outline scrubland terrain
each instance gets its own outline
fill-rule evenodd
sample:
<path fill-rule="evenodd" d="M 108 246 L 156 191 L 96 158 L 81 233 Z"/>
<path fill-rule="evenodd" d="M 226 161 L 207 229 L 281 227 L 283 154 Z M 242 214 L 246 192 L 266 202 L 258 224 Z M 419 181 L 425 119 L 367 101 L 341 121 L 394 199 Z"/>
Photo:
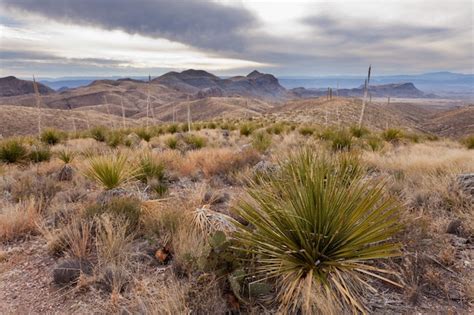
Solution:
<path fill-rule="evenodd" d="M 368 106 L 365 120 L 367 128 L 350 127 L 357 118 L 357 100 L 320 101 L 320 106 L 301 100 L 250 119 L 223 118 L 193 123 L 189 133 L 187 124 L 162 123 L 124 129 L 109 129 L 102 127 L 67 133 L 46 128 L 40 137 L 4 138 L 0 147 L 0 313 L 44 313 L 197 314 L 352 313 L 471 313 L 474 300 L 473 271 L 474 140 L 465 133 L 458 142 L 422 132 L 414 119 Z"/>

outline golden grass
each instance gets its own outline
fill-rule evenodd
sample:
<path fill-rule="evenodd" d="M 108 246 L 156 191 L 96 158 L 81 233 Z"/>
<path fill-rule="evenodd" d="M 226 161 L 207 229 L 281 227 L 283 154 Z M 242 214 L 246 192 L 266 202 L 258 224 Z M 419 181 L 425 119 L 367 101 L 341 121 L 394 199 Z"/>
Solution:
<path fill-rule="evenodd" d="M 41 215 L 37 204 L 34 199 L 29 199 L 29 200 L 20 202 L 12 205 L 3 205 L 0 214 L 0 241 L 7 241 L 19 238 L 29 233 L 33 233 L 37 231 L 37 225 L 41 219 Z"/>

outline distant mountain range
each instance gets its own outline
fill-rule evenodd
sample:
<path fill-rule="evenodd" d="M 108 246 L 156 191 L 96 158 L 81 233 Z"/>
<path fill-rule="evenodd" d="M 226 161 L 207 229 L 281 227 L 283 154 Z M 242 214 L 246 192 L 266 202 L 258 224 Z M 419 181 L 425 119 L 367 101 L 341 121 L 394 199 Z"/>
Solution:
<path fill-rule="evenodd" d="M 9 77 L 0 78 L 0 97 L 6 96 L 4 97 L 33 93 L 35 92 L 34 85 L 32 81 L 20 80 L 13 76 L 7 76 Z M 41 83 L 37 83 L 39 94 L 46 94 L 55 93 L 55 91 L 49 87 Z"/>
<path fill-rule="evenodd" d="M 371 79 L 372 84 L 379 85 L 411 82 L 419 89 L 429 94 L 430 93 L 445 97 L 456 98 L 474 98 L 474 75 L 448 72 L 435 72 L 430 73 L 411 75 L 401 75 L 373 76 Z M 310 77 L 286 76 L 278 77 L 279 84 L 288 89 L 303 87 L 309 89 L 326 89 L 330 87 L 334 89 L 350 89 L 359 87 L 364 81 L 366 77 L 360 76 L 341 75 L 337 76 L 318 76 Z M 42 83 L 55 90 L 64 90 L 67 88 L 75 88 L 81 86 L 85 86 L 96 80 L 103 79 L 118 80 L 118 76 L 110 77 L 67 77 L 41 80 Z M 149 78 L 142 76 L 131 77 L 131 78 L 144 81 Z M 231 79 L 231 77 L 221 77 L 224 79 Z"/>

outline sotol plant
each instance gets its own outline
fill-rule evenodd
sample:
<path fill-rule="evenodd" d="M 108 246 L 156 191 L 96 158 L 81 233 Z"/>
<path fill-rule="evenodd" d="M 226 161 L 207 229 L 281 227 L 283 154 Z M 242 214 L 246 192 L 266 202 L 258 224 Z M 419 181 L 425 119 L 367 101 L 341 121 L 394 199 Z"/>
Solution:
<path fill-rule="evenodd" d="M 237 224 L 237 231 L 234 235 L 238 243 L 237 249 L 258 257 L 254 274 L 260 278 L 275 279 L 279 290 L 279 297 L 283 309 L 301 310 L 305 313 L 327 312 L 329 306 L 340 311 L 344 308 L 364 312 L 365 308 L 358 297 L 361 290 L 372 289 L 364 279 L 368 275 L 391 282 L 382 275 L 389 272 L 371 264 L 373 260 L 391 257 L 399 254 L 399 245 L 390 242 L 390 238 L 399 228 L 396 215 L 398 208 L 394 202 L 384 195 L 383 186 L 378 183 L 371 183 L 362 179 L 363 172 L 357 159 L 346 153 L 330 157 L 316 155 L 307 149 L 291 156 L 289 160 L 283 164 L 279 174 L 259 178 L 258 183 L 253 183 L 248 191 L 250 199 L 239 204 L 235 209 L 238 214 L 252 225 L 246 226 Z"/>
<path fill-rule="evenodd" d="M 90 158 L 84 174 L 89 178 L 95 181 L 108 190 L 118 187 L 133 179 L 137 176 L 138 172 L 136 168 L 128 164 L 127 158 L 121 154 L 114 156 L 101 156 Z"/>

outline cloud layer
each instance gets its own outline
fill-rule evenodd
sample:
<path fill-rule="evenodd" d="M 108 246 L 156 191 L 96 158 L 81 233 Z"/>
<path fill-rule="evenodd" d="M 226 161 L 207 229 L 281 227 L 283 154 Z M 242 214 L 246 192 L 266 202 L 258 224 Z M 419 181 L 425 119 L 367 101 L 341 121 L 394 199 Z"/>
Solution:
<path fill-rule="evenodd" d="M 9 45 L 2 45 L 2 67 L 7 68 L 15 63 L 20 70 L 22 60 L 34 61 L 38 64 L 62 64 L 65 68 L 67 63 L 104 69 L 123 68 L 174 68 L 180 59 L 184 67 L 190 64 L 225 71 L 233 70 L 246 71 L 257 66 L 278 74 L 318 74 L 357 73 L 364 70 L 369 63 L 376 64 L 375 68 L 385 73 L 406 72 L 420 72 L 434 70 L 450 70 L 472 72 L 473 44 L 472 2 L 461 0 L 453 4 L 434 0 L 421 4 L 401 1 L 388 1 L 383 4 L 336 0 L 330 3 L 323 1 L 290 1 L 285 4 L 259 3 L 258 9 L 251 1 L 243 0 L 236 5 L 235 1 L 214 2 L 201 0 L 17 0 L 0 0 L 0 4 L 6 9 L 6 21 L 2 25 L 13 25 L 19 29 L 35 29 L 34 22 L 28 22 L 33 16 L 39 16 L 59 24 L 81 27 L 88 32 L 93 29 L 107 37 L 106 32 L 122 31 L 132 37 L 118 36 L 120 43 L 96 40 L 78 39 L 78 44 L 92 48 L 80 55 L 64 48 L 61 39 L 68 36 L 66 26 L 63 34 L 54 37 L 50 48 L 39 44 L 40 40 L 18 40 L 17 33 L 4 40 Z M 148 48 L 145 40 L 141 41 L 139 46 L 133 44 L 137 35 L 148 39 Z M 126 46 L 130 42 L 130 48 L 121 54 L 119 45 Z M 158 56 L 164 56 L 162 65 L 158 64 L 161 59 L 152 57 L 154 50 Z M 79 36 L 78 30 L 74 30 L 69 37 Z M 92 51 L 102 52 L 101 56 L 93 56 Z M 47 32 L 47 28 L 39 24 L 38 29 Z M 4 62 L 10 53 L 8 65 Z"/>

